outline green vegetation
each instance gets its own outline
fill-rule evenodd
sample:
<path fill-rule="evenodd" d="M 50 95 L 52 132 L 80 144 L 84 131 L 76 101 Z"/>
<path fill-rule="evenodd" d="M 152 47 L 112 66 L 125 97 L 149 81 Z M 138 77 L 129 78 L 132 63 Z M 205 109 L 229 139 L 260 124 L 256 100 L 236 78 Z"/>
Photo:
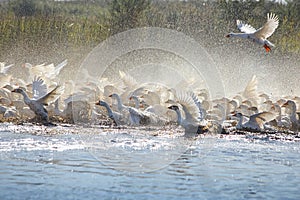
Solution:
<path fill-rule="evenodd" d="M 111 4 L 109 4 L 109 8 L 108 8 L 110 15 L 109 19 L 108 19 L 110 27 L 111 33 L 113 34 L 137 27 L 139 27 L 138 26 L 142 20 L 140 19 L 144 17 L 143 12 L 148 9 L 150 5 L 150 1 L 148 0 L 112 0 Z"/>
<path fill-rule="evenodd" d="M 267 12 L 273 12 L 279 15 L 280 25 L 271 40 L 278 46 L 280 52 L 300 54 L 300 5 L 299 1 L 292 1 L 286 5 L 276 4 L 270 1 L 259 0 L 259 2 L 250 0 L 242 2 L 230 0 L 206 1 L 166 1 L 132 0 L 88 1 L 66 2 L 31 0 L 18 0 L 16 1 L 8 1 L 0 4 L 0 47 L 1 55 L 0 60 L 11 63 L 18 63 L 31 62 L 35 63 L 46 62 L 53 62 L 67 58 L 76 63 L 85 57 L 86 53 L 109 36 L 132 28 L 150 26 L 169 28 L 181 31 L 197 39 L 204 32 L 209 42 L 211 36 L 219 38 L 229 31 L 236 30 L 235 19 L 245 20 L 257 28 L 265 22 Z"/>

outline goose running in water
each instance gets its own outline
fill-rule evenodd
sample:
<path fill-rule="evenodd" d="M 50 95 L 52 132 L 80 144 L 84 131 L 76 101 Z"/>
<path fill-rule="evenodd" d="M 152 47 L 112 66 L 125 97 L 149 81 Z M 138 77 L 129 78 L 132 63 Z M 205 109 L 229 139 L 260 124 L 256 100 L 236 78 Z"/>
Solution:
<path fill-rule="evenodd" d="M 63 91 L 63 87 L 59 86 L 57 86 L 49 92 L 47 94 L 47 87 L 43 80 L 39 78 L 33 80 L 32 87 L 33 97 L 34 98 L 30 99 L 25 91 L 21 88 L 18 88 L 11 91 L 14 92 L 19 93 L 23 96 L 25 104 L 34 112 L 38 120 L 39 120 L 45 125 L 53 125 L 49 120 L 48 112 L 47 111 L 44 106 L 44 105 L 48 105 L 48 104 L 57 100 Z"/>
<path fill-rule="evenodd" d="M 4 116 L 3 117 L 7 119 L 12 118 L 16 118 L 17 116 L 17 110 L 13 107 L 8 107 L 1 105 L 0 106 L 0 114 Z"/>
<path fill-rule="evenodd" d="M 292 131 L 296 131 L 300 130 L 300 122 L 298 114 L 296 111 L 297 111 L 296 103 L 294 101 L 290 100 L 289 100 L 284 104 L 281 106 L 284 107 L 288 109 L 288 116 L 290 120 L 291 124 L 290 130 L 291 129 Z"/>
<path fill-rule="evenodd" d="M 266 39 L 271 36 L 274 32 L 277 27 L 278 27 L 279 23 L 278 17 L 274 14 L 272 13 L 268 13 L 267 16 L 267 22 L 262 27 L 257 30 L 250 25 L 246 24 L 239 20 L 237 20 L 237 26 L 239 30 L 244 33 L 230 33 L 225 36 L 228 37 L 238 37 L 248 39 L 259 44 L 262 44 L 266 51 L 267 52 L 271 51 L 271 47 L 272 47 L 276 46 Z"/>
<path fill-rule="evenodd" d="M 146 111 L 142 111 L 137 108 L 132 107 L 130 106 L 126 106 L 122 104 L 122 101 L 119 95 L 115 93 L 109 96 L 116 100 L 117 100 L 117 108 L 123 118 L 126 118 L 130 121 L 128 121 L 128 125 L 134 126 L 145 125 L 164 125 L 166 122 L 167 121 L 163 118 L 159 116 L 158 116 L 154 113 Z M 130 97 L 134 97 L 136 96 L 132 96 Z"/>
<path fill-rule="evenodd" d="M 112 94 L 108 96 L 118 101 L 117 102 L 117 109 L 119 113 L 120 111 L 121 116 L 123 119 L 127 119 L 127 124 L 133 126 L 140 125 L 141 116 L 139 115 L 140 113 L 141 112 L 137 109 L 129 106 L 125 106 L 122 102 L 122 101 L 119 95 L 115 93 Z"/>
<path fill-rule="evenodd" d="M 130 96 L 129 100 L 133 100 L 134 102 L 134 106 L 136 109 L 140 109 L 138 108 L 143 107 L 140 103 L 140 101 L 138 97 L 133 95 L 131 96 Z"/>
<path fill-rule="evenodd" d="M 165 125 L 167 122 L 167 120 L 151 112 L 146 111 L 142 111 L 132 107 L 129 107 L 130 119 L 131 119 L 132 125 L 141 125 L 148 126 L 146 125 L 160 126 Z"/>
<path fill-rule="evenodd" d="M 126 106 L 123 104 L 121 99 L 119 95 L 115 93 L 112 94 L 108 96 L 111 97 L 111 98 L 116 100 L 117 102 L 117 108 L 119 112 L 128 111 L 128 106 Z"/>
<path fill-rule="evenodd" d="M 197 134 L 203 133 L 207 127 L 207 123 L 205 119 L 205 115 L 200 102 L 194 93 L 188 93 L 176 92 L 176 96 L 178 105 L 172 105 L 168 107 L 170 109 L 175 111 L 177 115 L 177 120 L 178 124 L 182 126 L 185 130 L 185 136 L 189 136 Z M 183 116 L 180 110 L 179 106 L 182 108 L 185 119 Z"/>
<path fill-rule="evenodd" d="M 238 119 L 238 123 L 236 126 L 237 129 L 241 130 L 256 131 L 260 131 L 264 130 L 264 124 L 274 119 L 275 119 L 276 116 L 272 113 L 268 112 L 262 112 L 260 113 L 259 113 L 251 115 L 248 121 L 244 122 L 244 117 L 242 113 L 238 113 L 234 114 Z"/>
<path fill-rule="evenodd" d="M 276 114 L 276 118 L 275 121 L 277 123 L 274 125 L 280 128 L 289 129 L 291 124 L 290 120 L 288 116 L 284 116 L 283 118 L 282 114 L 282 111 L 281 106 L 275 103 L 276 104 L 273 104 L 270 110 L 272 112 Z"/>
<path fill-rule="evenodd" d="M 101 106 L 102 106 L 106 108 L 109 118 L 113 120 L 115 124 L 119 125 L 124 124 L 125 124 L 122 118 L 123 118 L 123 115 L 121 113 L 112 111 L 112 110 L 109 105 L 105 102 L 100 100 L 100 101 L 95 104 Z"/>
<path fill-rule="evenodd" d="M 169 121 L 176 121 L 176 117 L 174 112 L 173 112 L 165 106 L 160 104 L 156 104 L 149 106 L 145 109 L 142 109 L 146 107 L 145 104 L 144 100 L 141 100 L 141 103 L 137 96 L 132 95 L 129 100 L 134 100 L 135 104 L 135 109 L 129 109 L 131 119 L 136 122 L 136 125 L 140 124 L 141 125 L 164 125 Z"/>

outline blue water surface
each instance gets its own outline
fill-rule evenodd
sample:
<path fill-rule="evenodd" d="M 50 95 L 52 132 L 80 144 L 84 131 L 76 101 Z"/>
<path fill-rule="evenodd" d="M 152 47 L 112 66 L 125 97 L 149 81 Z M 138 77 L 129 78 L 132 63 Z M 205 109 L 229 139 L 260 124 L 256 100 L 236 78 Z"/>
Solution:
<path fill-rule="evenodd" d="M 123 171 L 100 161 L 80 142 L 80 135 L 74 135 L 36 136 L 28 134 L 16 134 L 8 132 L 0 132 L 0 199 L 4 200 L 9 199 L 300 199 L 300 145 L 296 142 L 268 141 L 218 138 L 203 138 L 196 142 L 189 148 L 176 160 L 163 168 L 147 172 Z"/>

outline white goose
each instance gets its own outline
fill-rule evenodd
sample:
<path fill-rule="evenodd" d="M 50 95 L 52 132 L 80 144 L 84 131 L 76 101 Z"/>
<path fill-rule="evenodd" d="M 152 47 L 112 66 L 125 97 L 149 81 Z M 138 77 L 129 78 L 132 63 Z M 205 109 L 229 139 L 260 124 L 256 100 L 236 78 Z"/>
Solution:
<path fill-rule="evenodd" d="M 275 113 L 276 117 L 276 126 L 280 128 L 287 129 L 289 129 L 291 124 L 290 120 L 288 116 L 284 116 L 283 118 L 282 113 L 281 106 L 276 103 L 274 104 L 273 104 L 270 110 L 271 112 Z"/>
<path fill-rule="evenodd" d="M 264 130 L 264 124 L 269 121 L 273 120 L 276 116 L 272 113 L 268 112 L 262 112 L 260 113 L 259 113 L 251 115 L 248 121 L 244 122 L 244 117 L 242 113 L 238 113 L 234 114 L 238 119 L 238 123 L 236 126 L 237 129 L 241 130 L 256 131 L 260 131 Z"/>
<path fill-rule="evenodd" d="M 135 117 L 139 115 L 142 117 L 147 118 L 151 118 L 149 125 L 153 125 L 154 123 L 159 124 L 165 124 L 168 118 L 171 121 L 176 121 L 176 117 L 174 112 L 173 112 L 165 106 L 160 104 L 156 104 L 149 106 L 145 109 L 143 110 L 147 105 L 144 100 L 142 100 L 140 101 L 139 97 L 132 95 L 130 98 L 131 101 L 132 99 L 135 103 L 134 102 L 135 107 L 133 107 L 137 110 L 133 111 L 131 108 L 131 111 L 129 110 L 131 117 Z M 148 125 L 146 124 L 145 124 L 143 125 Z M 143 111 L 140 110 L 142 109 Z"/>
<path fill-rule="evenodd" d="M 0 114 L 3 115 L 4 118 L 7 119 L 11 118 L 15 118 L 19 115 L 17 115 L 17 111 L 16 108 L 12 107 L 9 107 L 0 105 Z"/>
<path fill-rule="evenodd" d="M 141 125 L 146 126 L 150 125 L 155 126 L 162 126 L 166 124 L 167 122 L 167 120 L 151 112 L 146 111 L 142 111 L 134 108 L 133 107 L 129 107 L 130 118 L 132 123 L 132 125 Z"/>
<path fill-rule="evenodd" d="M 13 65 L 10 65 L 6 66 L 5 63 L 0 62 L 0 88 L 2 88 L 6 86 L 6 85 L 10 85 L 12 77 L 12 75 L 10 75 L 9 76 L 8 71 Z"/>
<path fill-rule="evenodd" d="M 47 87 L 42 79 L 38 78 L 34 80 L 32 84 L 33 99 L 30 99 L 24 89 L 20 88 L 18 88 L 11 91 L 14 92 L 19 93 L 23 96 L 25 104 L 29 106 L 29 107 L 35 114 L 38 120 L 39 120 L 45 125 L 52 125 L 52 124 L 49 120 L 48 113 L 46 109 L 45 110 L 44 105 L 48 105 L 48 104 L 57 100 L 63 91 L 63 87 L 59 86 L 57 86 L 49 92 L 47 94 Z"/>
<path fill-rule="evenodd" d="M 117 108 L 118 112 L 122 115 L 122 118 L 127 119 L 128 119 L 127 125 L 135 126 L 140 125 L 142 115 L 139 113 L 142 112 L 137 109 L 129 106 L 127 106 L 123 104 L 121 99 L 119 95 L 115 93 L 114 93 L 109 96 L 117 101 Z"/>
<path fill-rule="evenodd" d="M 140 102 L 139 97 L 138 97 L 134 95 L 133 95 L 129 97 L 129 100 L 132 100 L 134 103 L 134 108 L 139 109 L 140 109 L 141 105 L 142 106 Z"/>
<path fill-rule="evenodd" d="M 284 104 L 281 106 L 284 107 L 288 109 L 288 116 L 290 120 L 291 124 L 290 130 L 291 129 L 292 131 L 296 131 L 300 130 L 300 122 L 298 114 L 296 111 L 297 111 L 297 107 L 295 102 L 291 100 L 289 100 Z"/>
<path fill-rule="evenodd" d="M 123 120 L 123 115 L 121 113 L 112 111 L 112 110 L 108 104 L 104 101 L 101 101 L 100 99 L 100 101 L 95 104 L 101 106 L 102 106 L 106 108 L 108 115 L 108 117 L 114 121 L 115 123 L 115 124 L 119 125 L 123 125 L 126 124 Z"/>
<path fill-rule="evenodd" d="M 114 93 L 108 96 L 117 101 L 117 110 L 120 112 L 128 111 L 128 106 L 127 106 L 122 103 L 122 99 L 121 98 L 118 94 Z"/>
<path fill-rule="evenodd" d="M 182 126 L 185 130 L 185 135 L 188 136 L 198 134 L 204 132 L 204 127 L 206 127 L 207 123 L 205 119 L 205 114 L 200 102 L 194 93 L 176 92 L 176 101 L 181 107 L 184 113 L 185 117 L 184 119 L 178 105 L 172 105 L 168 107 L 169 109 L 174 110 L 177 114 L 178 120 L 178 124 Z"/>
<path fill-rule="evenodd" d="M 262 27 L 257 30 L 250 25 L 242 22 L 243 21 L 237 20 L 237 26 L 239 30 L 244 33 L 230 33 L 225 36 L 228 37 L 238 37 L 248 39 L 259 44 L 262 44 L 265 49 L 267 52 L 271 51 L 271 47 L 272 47 L 276 46 L 266 39 L 271 36 L 274 32 L 277 27 L 278 27 L 279 23 L 278 17 L 274 14 L 272 13 L 268 13 L 267 16 L 267 22 Z"/>
<path fill-rule="evenodd" d="M 7 74 L 8 70 L 13 66 L 13 64 L 9 65 L 5 65 L 7 64 L 3 62 L 0 62 L 0 73 Z"/>
<path fill-rule="evenodd" d="M 64 60 L 64 61 L 56 66 L 53 64 L 46 65 L 45 63 L 38 65 L 32 66 L 31 64 L 27 63 L 25 63 L 24 67 L 28 69 L 29 75 L 29 80 L 31 80 L 36 76 L 42 77 L 45 80 L 49 82 L 50 81 L 55 80 L 60 73 L 60 72 L 67 64 L 68 63 L 67 60 Z"/>

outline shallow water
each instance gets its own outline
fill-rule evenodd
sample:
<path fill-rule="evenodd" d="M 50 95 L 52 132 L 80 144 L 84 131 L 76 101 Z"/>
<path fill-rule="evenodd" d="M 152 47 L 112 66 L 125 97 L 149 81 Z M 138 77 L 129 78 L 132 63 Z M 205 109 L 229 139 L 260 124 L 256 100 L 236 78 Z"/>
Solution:
<path fill-rule="evenodd" d="M 300 199 L 300 143 L 294 142 L 248 140 L 243 137 L 228 136 L 224 138 L 206 137 L 190 142 L 185 140 L 166 137 L 145 137 L 144 143 L 140 142 L 141 137 L 134 136 L 134 131 L 127 130 L 129 134 L 124 134 L 116 141 L 116 134 L 101 137 L 101 134 L 89 135 L 88 139 L 84 134 L 35 135 L 23 133 L 14 133 L 10 131 L 0 131 L 0 199 L 151 199 L 155 198 L 166 199 L 281 199 Z M 151 170 L 140 170 L 139 165 L 130 165 L 134 163 L 140 163 L 147 159 L 150 163 L 156 161 L 161 164 L 160 168 L 155 165 Z M 94 146 L 99 143 L 103 146 L 106 142 L 112 144 L 102 148 Z M 172 146 L 178 142 L 178 151 Z M 98 142 L 89 145 L 93 138 Z M 126 169 L 127 164 L 132 167 Z M 111 156 L 111 161 L 106 157 Z M 183 150 L 180 146 L 185 146 Z"/>

